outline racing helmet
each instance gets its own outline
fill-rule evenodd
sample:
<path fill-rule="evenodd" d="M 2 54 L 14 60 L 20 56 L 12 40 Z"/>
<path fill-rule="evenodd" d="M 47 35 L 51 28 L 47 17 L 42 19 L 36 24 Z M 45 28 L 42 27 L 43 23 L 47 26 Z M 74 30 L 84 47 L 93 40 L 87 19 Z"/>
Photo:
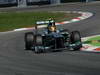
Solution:
<path fill-rule="evenodd" d="M 55 22 L 54 22 L 50 23 L 50 25 L 48 26 L 48 30 L 52 32 L 55 32 L 56 31 L 56 27 Z"/>

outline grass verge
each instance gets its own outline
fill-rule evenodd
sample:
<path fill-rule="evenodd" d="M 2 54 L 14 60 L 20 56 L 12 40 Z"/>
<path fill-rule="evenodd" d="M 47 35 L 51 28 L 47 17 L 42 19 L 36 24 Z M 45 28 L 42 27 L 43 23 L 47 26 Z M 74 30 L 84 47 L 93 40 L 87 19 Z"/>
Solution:
<path fill-rule="evenodd" d="M 89 44 L 96 46 L 100 46 L 100 36 L 96 36 L 96 37 L 91 38 L 84 42 L 84 43 Z"/>
<path fill-rule="evenodd" d="M 36 21 L 45 20 L 49 18 L 53 18 L 57 21 L 56 22 L 64 21 L 65 20 L 69 20 L 78 16 L 80 16 L 80 14 L 70 13 L 65 14 L 67 13 L 59 13 L 61 12 L 57 13 L 45 12 L 6 12 L 4 13 L 0 13 L 0 32 L 5 31 L 14 30 L 12 29 L 27 27 L 33 27 L 34 26 Z"/>

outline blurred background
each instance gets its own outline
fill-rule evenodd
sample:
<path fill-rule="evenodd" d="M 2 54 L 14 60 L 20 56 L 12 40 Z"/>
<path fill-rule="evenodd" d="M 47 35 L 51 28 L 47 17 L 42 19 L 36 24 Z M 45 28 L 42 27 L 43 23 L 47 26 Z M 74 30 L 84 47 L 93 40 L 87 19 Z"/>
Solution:
<path fill-rule="evenodd" d="M 0 7 L 6 7 L 15 6 L 22 7 L 34 5 L 42 5 L 53 4 L 57 4 L 71 2 L 89 2 L 96 1 L 100 1 L 100 0 L 0 0 Z"/>

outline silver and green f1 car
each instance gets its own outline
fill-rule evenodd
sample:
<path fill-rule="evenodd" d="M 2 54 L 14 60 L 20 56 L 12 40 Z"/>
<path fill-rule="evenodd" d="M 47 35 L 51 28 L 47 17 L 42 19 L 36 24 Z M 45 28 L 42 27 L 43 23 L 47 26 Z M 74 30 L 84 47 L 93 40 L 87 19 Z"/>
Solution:
<path fill-rule="evenodd" d="M 29 32 L 25 33 L 25 49 L 28 50 L 32 50 L 36 53 L 39 53 L 49 51 L 65 50 L 74 50 L 72 51 L 79 50 L 82 46 L 82 45 L 80 33 L 81 32 L 77 31 L 70 32 L 66 29 L 57 29 L 57 25 L 56 27 L 54 20 L 47 20 L 49 21 L 41 22 L 37 22 L 38 25 L 40 23 L 41 24 L 46 22 L 47 23 L 47 27 L 46 28 L 42 33 L 38 33 L 38 28 L 36 25 L 35 30 L 34 32 Z"/>

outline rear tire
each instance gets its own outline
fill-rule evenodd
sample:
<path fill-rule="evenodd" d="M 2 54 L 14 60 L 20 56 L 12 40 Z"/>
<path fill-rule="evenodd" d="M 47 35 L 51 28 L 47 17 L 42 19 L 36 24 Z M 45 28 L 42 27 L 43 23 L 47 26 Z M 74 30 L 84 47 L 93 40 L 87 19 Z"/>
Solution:
<path fill-rule="evenodd" d="M 34 45 L 35 40 L 33 32 L 27 32 L 29 33 L 25 33 L 25 49 L 27 50 L 31 50 Z"/>
<path fill-rule="evenodd" d="M 79 31 L 73 31 L 71 34 L 70 40 L 71 38 L 71 44 L 76 44 L 74 43 L 79 42 L 80 44 L 75 46 L 73 49 L 76 50 L 78 50 L 82 47 L 81 36 Z"/>

